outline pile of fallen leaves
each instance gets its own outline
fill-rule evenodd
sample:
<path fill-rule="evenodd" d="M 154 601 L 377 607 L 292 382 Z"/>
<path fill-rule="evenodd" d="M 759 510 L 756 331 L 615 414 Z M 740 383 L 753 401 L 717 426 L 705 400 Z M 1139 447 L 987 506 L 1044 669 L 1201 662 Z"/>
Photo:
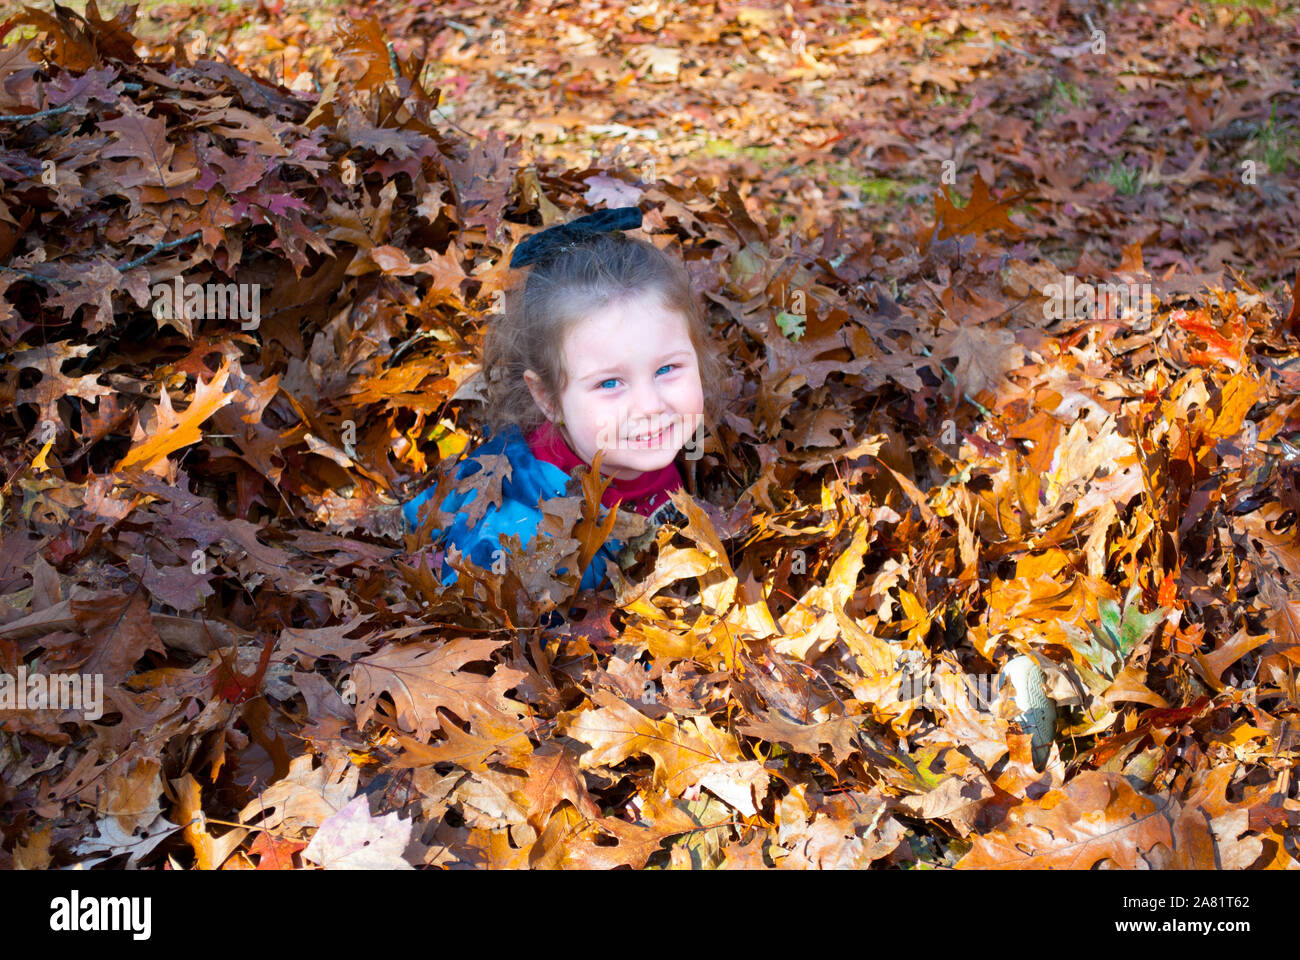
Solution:
<path fill-rule="evenodd" d="M 1297 860 L 1296 669 L 1300 662 L 1296 472 L 1300 401 L 1295 306 L 1277 304 L 1249 284 L 1147 269 L 1140 242 L 1062 270 L 1024 238 L 1044 231 L 978 177 L 965 207 L 944 187 L 932 214 L 862 233 L 833 217 L 812 243 L 761 218 L 735 185 L 710 179 L 646 182 L 521 160 L 519 140 L 464 138 L 442 122 L 420 58 L 400 55 L 374 20 L 348 23 L 334 47 L 338 70 L 320 89 L 290 88 L 206 58 L 140 58 L 130 9 L 109 20 L 90 1 L 84 14 L 26 12 L 1 25 L 0 66 L 0 333 L 4 488 L 0 551 L 0 673 L 101 675 L 104 711 L 0 710 L 0 865 L 594 867 L 1076 866 L 1289 867 Z M 690 469 L 685 528 L 666 527 L 609 590 L 579 595 L 573 574 L 606 536 L 637 532 L 636 517 L 598 522 L 601 483 L 588 474 L 576 494 L 543 503 L 549 536 L 498 574 L 469 566 L 445 589 L 429 565 L 429 531 L 403 532 L 397 506 L 477 440 L 477 347 L 505 282 L 508 251 L 537 227 L 626 202 L 642 206 L 648 232 L 682 255 L 730 363 L 727 416 Z M 989 703 L 987 679 L 1018 653 L 1038 659 L 1062 718 L 1042 772 L 1005 698 Z M 1046 297 L 1074 280 L 1149 285 L 1156 307 L 1148 316 L 1058 316 Z M 252 318 L 167 294 L 176 284 L 260 291 Z M 501 463 L 472 477 L 478 508 L 500 500 Z M 547 630 L 546 614 L 578 606 L 583 616 Z"/>

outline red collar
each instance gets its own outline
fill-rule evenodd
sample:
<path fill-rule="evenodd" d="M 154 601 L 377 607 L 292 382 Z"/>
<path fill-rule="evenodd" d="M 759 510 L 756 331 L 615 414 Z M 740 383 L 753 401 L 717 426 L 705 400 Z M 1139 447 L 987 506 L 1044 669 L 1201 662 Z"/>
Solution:
<path fill-rule="evenodd" d="M 683 487 L 681 474 L 674 462 L 658 470 L 645 472 L 632 479 L 612 479 L 602 498 L 602 506 L 612 509 L 616 504 L 625 509 L 647 516 L 668 500 L 670 492 Z M 536 459 L 553 464 L 569 474 L 575 467 L 588 466 L 572 449 L 559 431 L 548 420 L 526 437 L 530 449 Z"/>

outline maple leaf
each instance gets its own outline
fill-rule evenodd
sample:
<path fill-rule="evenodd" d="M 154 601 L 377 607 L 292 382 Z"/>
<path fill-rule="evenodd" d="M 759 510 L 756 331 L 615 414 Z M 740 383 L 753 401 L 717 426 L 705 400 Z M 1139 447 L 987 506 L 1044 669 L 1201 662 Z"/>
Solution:
<path fill-rule="evenodd" d="M 240 811 L 239 820 L 265 830 L 282 830 L 287 833 L 297 833 L 308 827 L 318 826 L 347 804 L 356 795 L 360 770 L 345 757 L 327 760 L 319 766 L 314 766 L 312 754 L 304 754 L 292 759 L 287 775 L 271 784 Z"/>
<path fill-rule="evenodd" d="M 935 195 L 935 211 L 936 223 L 920 246 L 923 254 L 931 242 L 965 234 L 981 236 L 992 230 L 1000 230 L 1013 239 L 1024 231 L 1009 219 L 1010 207 L 1024 195 L 1020 192 L 1002 201 L 995 201 L 981 175 L 977 172 L 974 176 L 971 198 L 963 208 L 956 207 L 946 184 L 941 185 L 941 192 Z"/>
<path fill-rule="evenodd" d="M 413 869 L 412 865 L 401 856 L 409 843 L 414 823 L 411 819 L 402 820 L 395 811 L 376 818 L 370 815 L 368 798 L 361 794 L 321 823 L 302 855 L 304 859 L 317 863 L 326 869 L 362 870 L 369 869 Z"/>
<path fill-rule="evenodd" d="M 15 398 L 18 403 L 29 403 L 38 406 L 36 430 L 39 434 L 50 428 L 58 429 L 62 422 L 57 409 L 57 402 L 60 398 L 76 396 L 84 400 L 94 400 L 114 394 L 112 388 L 101 386 L 94 374 L 70 377 L 61 372 L 64 362 L 87 356 L 94 349 L 92 345 L 73 345 L 62 341 L 21 351 L 17 356 L 17 368 L 31 368 L 40 371 L 42 378 L 36 385 L 18 390 Z"/>
<path fill-rule="evenodd" d="M 600 705 L 597 709 L 582 711 L 564 721 L 564 730 L 567 735 L 590 745 L 592 749 L 582 755 L 578 763 L 583 769 L 616 764 L 634 755 L 650 756 L 654 762 L 656 784 L 663 786 L 671 796 L 678 796 L 705 777 L 731 771 L 729 765 L 742 759 L 740 748 L 734 737 L 713 727 L 707 717 L 695 717 L 681 724 L 671 717 L 659 722 L 645 716 L 610 691 L 599 689 L 593 692 L 593 700 Z"/>
<path fill-rule="evenodd" d="M 305 849 L 307 843 L 290 841 L 276 837 L 266 831 L 258 832 L 248 851 L 249 855 L 258 857 L 257 870 L 280 870 L 293 869 L 293 855 Z"/>
<path fill-rule="evenodd" d="M 1009 329 L 966 324 L 945 333 L 933 348 L 933 355 L 940 358 L 957 357 L 957 365 L 953 375 L 958 394 L 976 398 L 986 391 L 996 392 L 1003 383 L 1006 374 L 1024 364 L 1024 350 L 1015 340 L 1015 334 Z"/>
<path fill-rule="evenodd" d="M 443 721 L 436 712 L 441 707 L 468 721 L 481 712 L 493 717 L 523 712 L 520 705 L 506 698 L 504 694 L 526 676 L 523 672 L 498 664 L 491 675 L 486 676 L 461 669 L 469 663 L 490 660 L 492 653 L 505 642 L 484 637 L 456 637 L 439 643 L 423 642 L 392 646 L 352 663 L 348 671 L 356 690 L 356 713 L 358 724 L 364 726 L 374 714 L 381 694 L 391 696 L 397 709 L 397 718 L 406 730 L 414 732 L 417 739 L 426 740 L 430 734 L 443 728 Z"/>

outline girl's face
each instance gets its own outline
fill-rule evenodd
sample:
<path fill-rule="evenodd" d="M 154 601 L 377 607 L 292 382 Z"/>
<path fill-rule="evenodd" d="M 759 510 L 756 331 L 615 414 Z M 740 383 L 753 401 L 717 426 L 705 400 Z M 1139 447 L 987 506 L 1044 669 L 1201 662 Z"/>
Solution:
<path fill-rule="evenodd" d="M 648 293 L 611 303 L 571 327 L 562 346 L 568 384 L 555 407 L 545 393 L 540 377 L 530 369 L 523 375 L 536 402 L 552 422 L 561 417 L 560 429 L 577 456 L 590 465 L 598 449 L 606 449 L 601 473 L 623 480 L 667 466 L 693 435 L 703 417 L 703 394 L 696 356 L 685 317 L 665 308 L 656 294 Z"/>

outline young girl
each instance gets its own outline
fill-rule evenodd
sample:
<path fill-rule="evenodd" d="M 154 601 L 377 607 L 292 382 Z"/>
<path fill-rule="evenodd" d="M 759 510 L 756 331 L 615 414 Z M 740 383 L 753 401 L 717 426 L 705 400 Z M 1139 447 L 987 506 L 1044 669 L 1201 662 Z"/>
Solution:
<path fill-rule="evenodd" d="M 540 500 L 563 495 L 573 469 L 591 464 L 598 450 L 605 449 L 600 472 L 611 481 L 602 498 L 603 508 L 619 507 L 648 516 L 653 526 L 677 514 L 667 496 L 683 484 L 674 457 L 683 449 L 698 451 L 697 427 L 717 422 L 716 400 L 705 395 L 704 385 L 717 386 L 722 368 L 709 338 L 705 320 L 682 264 L 650 243 L 618 232 L 641 226 L 641 210 L 633 207 L 601 211 L 529 236 L 515 251 L 511 267 L 530 267 L 525 281 L 507 291 L 505 313 L 490 323 L 484 345 L 483 373 L 487 386 L 487 441 L 460 463 L 456 477 L 463 480 L 478 472 L 485 454 L 505 454 L 512 472 L 502 483 L 500 508 L 489 508 L 471 529 L 464 511 L 434 541 L 454 546 L 478 567 L 495 570 L 507 551 L 499 536 L 514 532 L 526 550 L 541 523 Z M 621 543 L 608 539 L 582 574 L 581 589 L 596 589 L 606 578 L 606 562 L 616 559 Z M 433 493 L 431 489 L 403 506 L 410 527 L 419 526 L 421 508 Z M 441 509 L 458 512 L 478 491 L 448 494 Z M 457 572 L 444 563 L 443 584 L 455 581 Z"/>

